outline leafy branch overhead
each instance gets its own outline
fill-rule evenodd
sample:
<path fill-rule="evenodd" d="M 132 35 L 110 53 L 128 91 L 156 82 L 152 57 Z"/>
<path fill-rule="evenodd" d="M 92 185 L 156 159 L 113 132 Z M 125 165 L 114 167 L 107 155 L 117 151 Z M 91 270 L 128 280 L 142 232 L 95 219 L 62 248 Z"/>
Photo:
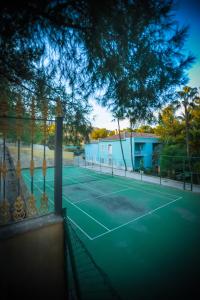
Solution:
<path fill-rule="evenodd" d="M 134 1 L 116 0 L 99 1 L 83 0 L 72 1 L 68 0 L 45 1 L 12 1 L 0 2 L 0 83 L 8 86 L 13 91 L 23 93 L 28 100 L 30 94 L 37 94 L 36 86 L 41 77 L 46 77 L 45 84 L 49 89 L 47 98 L 49 102 L 59 96 L 63 100 L 64 112 L 70 111 L 70 107 L 74 107 L 76 111 L 73 116 L 79 114 L 78 106 L 81 102 L 83 120 L 88 112 L 88 98 L 98 91 L 102 91 L 98 101 L 112 111 L 114 115 L 123 112 L 123 117 L 129 117 L 131 124 L 140 119 L 150 119 L 154 110 L 171 98 L 174 90 L 178 85 L 186 83 L 185 70 L 194 60 L 192 56 L 184 54 L 182 50 L 188 29 L 179 27 L 173 16 L 173 1 L 169 0 L 160 1 L 156 0 L 138 0 Z"/>

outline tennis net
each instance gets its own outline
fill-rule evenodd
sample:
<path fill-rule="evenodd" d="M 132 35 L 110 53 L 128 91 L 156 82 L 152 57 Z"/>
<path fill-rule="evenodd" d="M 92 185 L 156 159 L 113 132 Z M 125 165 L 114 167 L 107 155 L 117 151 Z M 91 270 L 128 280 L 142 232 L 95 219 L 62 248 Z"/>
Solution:
<path fill-rule="evenodd" d="M 89 182 L 105 180 L 113 178 L 114 177 L 110 174 L 106 173 L 101 174 L 96 172 L 94 173 L 87 173 L 76 176 L 73 173 L 73 176 L 68 175 L 64 175 L 63 178 L 63 186 L 71 185 L 76 184 L 88 183 Z"/>

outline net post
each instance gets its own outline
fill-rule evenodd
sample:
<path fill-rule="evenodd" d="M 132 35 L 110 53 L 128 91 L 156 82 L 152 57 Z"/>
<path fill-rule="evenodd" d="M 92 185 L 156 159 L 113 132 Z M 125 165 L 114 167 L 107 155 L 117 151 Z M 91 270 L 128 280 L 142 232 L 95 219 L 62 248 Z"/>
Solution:
<path fill-rule="evenodd" d="M 63 117 L 59 116 L 57 117 L 56 118 L 56 136 L 55 155 L 55 170 L 54 189 L 54 199 L 55 209 L 55 213 L 60 215 L 62 212 L 62 142 L 63 122 Z"/>

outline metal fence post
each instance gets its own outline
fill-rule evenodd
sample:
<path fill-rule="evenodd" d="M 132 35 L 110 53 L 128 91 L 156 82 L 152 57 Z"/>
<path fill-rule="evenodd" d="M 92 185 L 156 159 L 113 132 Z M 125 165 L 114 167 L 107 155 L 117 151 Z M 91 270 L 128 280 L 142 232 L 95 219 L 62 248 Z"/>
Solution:
<path fill-rule="evenodd" d="M 62 147 L 63 127 L 63 117 L 56 117 L 56 136 L 55 155 L 55 166 L 54 191 L 54 195 L 55 213 L 57 214 L 61 214 L 62 212 Z"/>
<path fill-rule="evenodd" d="M 161 155 L 160 158 L 160 164 L 159 169 L 160 167 L 159 171 L 160 175 L 160 186 L 162 184 L 162 180 L 161 167 Z"/>

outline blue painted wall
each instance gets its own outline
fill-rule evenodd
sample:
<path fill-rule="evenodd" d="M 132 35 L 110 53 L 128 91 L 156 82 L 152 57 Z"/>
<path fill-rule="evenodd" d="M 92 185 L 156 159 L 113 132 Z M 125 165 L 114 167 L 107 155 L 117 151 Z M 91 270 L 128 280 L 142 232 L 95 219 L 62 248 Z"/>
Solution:
<path fill-rule="evenodd" d="M 85 154 L 86 160 L 107 165 L 113 165 L 114 166 L 123 168 L 124 166 L 121 149 L 119 140 L 101 140 L 96 143 L 85 144 Z M 142 159 L 144 168 L 152 167 L 152 162 L 153 144 L 159 142 L 159 138 L 139 137 L 135 137 L 132 139 L 133 151 L 133 158 L 134 164 L 136 169 L 141 167 L 141 161 Z M 131 169 L 130 144 L 130 138 L 126 138 L 122 140 L 124 154 L 128 169 Z M 112 152 L 108 150 L 112 148 Z"/>

